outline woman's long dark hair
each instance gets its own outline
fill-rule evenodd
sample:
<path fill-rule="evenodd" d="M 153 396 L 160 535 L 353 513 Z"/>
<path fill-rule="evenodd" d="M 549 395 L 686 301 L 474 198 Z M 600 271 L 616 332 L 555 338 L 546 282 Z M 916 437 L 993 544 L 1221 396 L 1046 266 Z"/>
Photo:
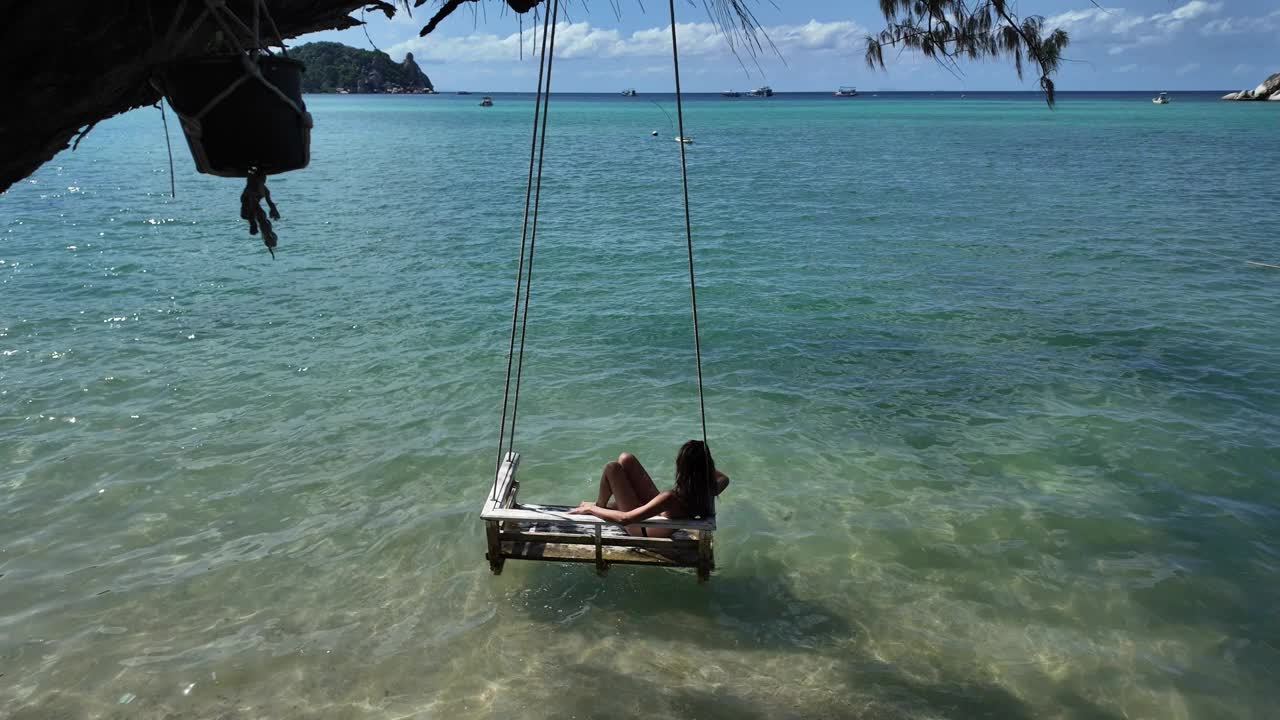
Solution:
<path fill-rule="evenodd" d="M 714 501 L 716 482 L 716 474 L 714 462 L 709 451 L 704 443 L 698 440 L 689 440 L 681 446 L 677 454 L 675 465 L 676 471 L 674 492 L 684 503 L 691 517 L 700 518 L 709 518 L 715 515 Z"/>

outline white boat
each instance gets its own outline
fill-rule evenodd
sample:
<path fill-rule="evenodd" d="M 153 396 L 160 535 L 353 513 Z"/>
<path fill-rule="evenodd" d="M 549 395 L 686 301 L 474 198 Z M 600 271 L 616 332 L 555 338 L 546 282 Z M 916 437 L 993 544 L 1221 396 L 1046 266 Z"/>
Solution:
<path fill-rule="evenodd" d="M 773 97 L 773 91 L 771 87 L 767 86 L 762 86 L 751 91 L 750 95 L 758 97 Z"/>
<path fill-rule="evenodd" d="M 1171 100 L 1167 92 L 1160 92 L 1156 97 L 1152 98 L 1152 102 L 1155 104 L 1169 104 Z"/>
<path fill-rule="evenodd" d="M 854 97 L 858 95 L 856 87 L 850 86 L 841 86 L 833 93 L 837 97 Z"/>
<path fill-rule="evenodd" d="M 693 140 L 692 136 L 677 136 L 672 138 L 677 142 L 685 144 L 692 144 Z"/>
<path fill-rule="evenodd" d="M 622 96 L 627 97 L 633 97 L 637 95 L 637 91 L 633 88 L 629 88 L 622 91 Z"/>
<path fill-rule="evenodd" d="M 482 107 L 488 107 L 493 106 L 493 101 L 491 96 L 484 96 L 479 104 Z"/>
<path fill-rule="evenodd" d="M 720 95 L 727 97 L 741 97 L 741 92 L 732 89 L 730 90 L 722 91 Z"/>

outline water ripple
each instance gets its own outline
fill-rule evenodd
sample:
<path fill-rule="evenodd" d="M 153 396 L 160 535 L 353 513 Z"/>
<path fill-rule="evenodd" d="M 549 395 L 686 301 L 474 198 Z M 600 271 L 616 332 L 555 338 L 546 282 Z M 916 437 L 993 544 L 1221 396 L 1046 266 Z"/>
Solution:
<path fill-rule="evenodd" d="M 496 449 L 530 101 L 513 96 L 478 118 L 470 102 L 445 98 L 316 98 L 313 167 L 272 182 L 284 216 L 280 257 L 272 263 L 238 222 L 238 187 L 180 168 L 178 199 L 169 198 L 154 113 L 132 113 L 102 124 L 76 154 L 62 155 L 0 201 L 0 671 L 0 701 L 18 717 L 195 715 L 488 717 L 540 707 L 548 714 L 606 714 L 717 717 L 1263 717 L 1280 651 L 1273 608 L 1280 604 L 1280 336 L 1274 279 L 1243 263 L 1280 253 L 1264 223 L 1223 223 L 1243 208 L 1268 207 L 1280 173 L 1269 117 L 1206 101 L 1152 115 L 1145 101 L 1064 99 L 1053 114 L 1026 100 L 868 99 L 867 103 L 692 101 L 690 161 L 710 435 L 734 485 L 722 508 L 715 580 L 702 588 L 682 573 L 613 569 L 605 582 L 579 567 L 514 566 L 491 578 L 475 513 Z M 522 493 L 562 502 L 590 497 L 601 462 L 627 449 L 666 483 L 676 442 L 698 433 L 675 149 L 650 140 L 653 105 L 579 98 L 558 101 L 549 150 L 517 443 L 525 453 Z M 1248 167 L 1220 162 L 1244 145 L 1257 155 Z"/>

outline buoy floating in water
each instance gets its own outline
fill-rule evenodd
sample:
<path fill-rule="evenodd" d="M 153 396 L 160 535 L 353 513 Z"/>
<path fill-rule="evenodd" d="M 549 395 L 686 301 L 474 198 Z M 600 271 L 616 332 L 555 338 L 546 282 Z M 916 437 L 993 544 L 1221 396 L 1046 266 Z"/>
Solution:
<path fill-rule="evenodd" d="M 659 134 L 657 130 L 653 130 L 652 132 L 651 130 L 651 136 L 658 136 L 658 134 Z"/>

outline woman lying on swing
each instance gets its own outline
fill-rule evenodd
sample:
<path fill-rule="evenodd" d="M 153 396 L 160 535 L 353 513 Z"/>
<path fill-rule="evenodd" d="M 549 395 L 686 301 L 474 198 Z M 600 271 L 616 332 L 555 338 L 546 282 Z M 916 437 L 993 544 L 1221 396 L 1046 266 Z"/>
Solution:
<path fill-rule="evenodd" d="M 607 521 L 627 525 L 659 515 L 673 519 L 710 518 L 714 516 L 714 500 L 729 484 L 729 477 L 716 469 L 709 452 L 702 441 L 690 440 L 679 449 L 676 459 L 675 483 L 670 490 L 659 491 L 648 473 L 635 456 L 626 452 L 604 466 L 601 476 L 597 501 L 580 503 L 570 514 L 591 514 Z M 633 535 L 649 537 L 669 537 L 674 530 L 639 527 L 626 529 Z M 610 507 L 611 496 L 616 502 Z"/>

